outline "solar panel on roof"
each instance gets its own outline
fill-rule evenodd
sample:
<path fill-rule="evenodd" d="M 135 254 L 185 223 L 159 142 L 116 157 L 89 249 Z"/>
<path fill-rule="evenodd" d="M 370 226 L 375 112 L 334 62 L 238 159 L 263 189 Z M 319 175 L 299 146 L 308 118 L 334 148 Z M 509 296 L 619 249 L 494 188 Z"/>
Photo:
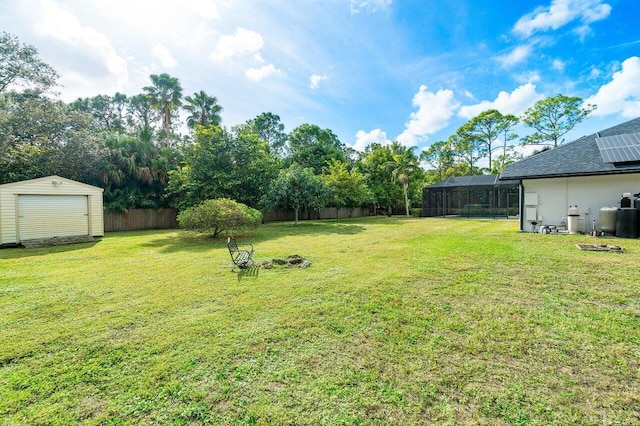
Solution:
<path fill-rule="evenodd" d="M 632 133 L 630 134 L 616 135 L 596 138 L 596 142 L 604 163 L 617 163 L 640 162 L 640 133 Z"/>

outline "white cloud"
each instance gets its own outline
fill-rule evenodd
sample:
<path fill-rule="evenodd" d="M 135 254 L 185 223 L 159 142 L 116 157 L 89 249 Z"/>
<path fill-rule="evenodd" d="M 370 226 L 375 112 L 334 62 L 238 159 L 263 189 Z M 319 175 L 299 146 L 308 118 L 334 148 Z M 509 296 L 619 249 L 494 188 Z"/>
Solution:
<path fill-rule="evenodd" d="M 640 116 L 640 57 L 634 56 L 625 60 L 622 64 L 622 69 L 614 73 L 610 82 L 600 87 L 597 93 L 584 101 L 587 104 L 594 104 L 598 107 L 593 113 L 594 116 L 603 116 L 613 114 L 620 114 L 624 117 L 635 117 Z"/>
<path fill-rule="evenodd" d="M 521 45 L 514 48 L 510 53 L 496 57 L 496 60 L 500 63 L 503 68 L 509 68 L 514 66 L 521 62 L 525 61 L 530 54 L 532 49 L 530 45 Z"/>
<path fill-rule="evenodd" d="M 592 66 L 588 77 L 587 80 L 593 80 L 598 78 L 602 75 L 602 71 L 594 66 Z"/>
<path fill-rule="evenodd" d="M 590 32 L 589 24 L 604 19 L 609 16 L 611 10 L 611 6 L 601 0 L 552 0 L 550 7 L 542 7 L 538 8 L 533 12 L 522 17 L 517 21 L 513 29 L 514 33 L 524 37 L 528 37 L 537 32 L 542 32 L 550 30 L 556 30 L 576 20 L 582 22 L 582 26 L 577 31 L 583 36 Z"/>
<path fill-rule="evenodd" d="M 212 23 L 219 27 L 219 23 L 211 20 L 219 18 L 218 10 L 229 2 L 220 0 L 183 0 L 179 1 L 127 0 L 92 1 L 62 0 L 52 0 L 78 15 L 82 24 L 109 34 L 115 44 L 120 43 L 121 50 L 136 54 L 136 59 L 145 55 L 140 52 L 141 45 L 152 45 L 159 41 L 172 50 L 175 45 L 192 47 L 201 44 L 210 46 L 213 32 Z M 29 14 L 41 8 L 42 0 L 21 0 L 15 2 Z M 160 23 L 171 22 L 171 31 L 167 31 L 166 25 Z"/>
<path fill-rule="evenodd" d="M 435 93 L 427 91 L 427 87 L 423 84 L 413 99 L 412 105 L 419 109 L 410 115 L 410 119 L 405 125 L 405 130 L 397 137 L 397 141 L 406 146 L 414 146 L 423 141 L 428 139 L 428 135 L 435 133 L 448 125 L 450 119 L 459 105 L 454 99 L 453 91 L 441 89 Z"/>
<path fill-rule="evenodd" d="M 272 64 L 268 64 L 260 68 L 251 68 L 246 71 L 245 74 L 250 80 L 256 81 L 260 81 L 270 76 L 275 75 L 281 75 L 282 71 L 278 69 Z"/>
<path fill-rule="evenodd" d="M 211 53 L 210 57 L 212 60 L 220 62 L 232 57 L 247 54 L 253 54 L 258 53 L 264 44 L 263 38 L 259 33 L 239 27 L 235 31 L 233 35 L 225 35 L 220 37 L 217 43 L 215 50 Z"/>
<path fill-rule="evenodd" d="M 524 85 L 528 83 L 536 83 L 541 81 L 542 80 L 540 74 L 537 72 L 539 71 L 532 70 L 516 75 L 512 76 L 516 81 L 522 85 Z"/>
<path fill-rule="evenodd" d="M 458 114 L 461 118 L 470 119 L 478 115 L 482 112 L 491 109 L 495 109 L 499 111 L 503 114 L 511 114 L 519 116 L 528 108 L 532 106 L 537 101 L 545 96 L 536 92 L 536 86 L 531 83 L 527 83 L 517 88 L 511 94 L 504 91 L 499 92 L 497 98 L 493 101 L 483 101 L 478 104 L 460 107 Z"/>
<path fill-rule="evenodd" d="M 173 57 L 169 51 L 165 46 L 160 43 L 156 43 L 152 50 L 153 56 L 157 58 L 161 63 L 163 67 L 170 68 L 174 67 L 178 65 L 178 63 Z"/>
<path fill-rule="evenodd" d="M 587 25 L 583 25 L 573 30 L 574 33 L 578 36 L 581 41 L 584 41 L 587 36 L 591 33 L 591 27 Z"/>
<path fill-rule="evenodd" d="M 364 151 L 367 146 L 373 143 L 377 143 L 384 146 L 390 144 L 391 142 L 387 137 L 387 133 L 379 129 L 375 129 L 367 133 L 366 131 L 360 130 L 356 133 L 356 141 L 353 148 L 359 151 Z"/>
<path fill-rule="evenodd" d="M 351 0 L 351 13 L 355 14 L 362 11 L 366 12 L 371 13 L 381 10 L 385 10 L 392 2 L 392 0 Z"/>
<path fill-rule="evenodd" d="M 192 11 L 207 19 L 220 19 L 220 16 L 217 4 L 208 0 L 186 0 L 186 5 L 190 7 Z"/>
<path fill-rule="evenodd" d="M 34 22 L 34 28 L 40 35 L 49 39 L 58 55 L 63 58 L 71 58 L 70 62 L 58 64 L 58 70 L 61 75 L 60 82 L 65 88 L 63 95 L 63 100 L 72 100 L 78 97 L 93 96 L 97 93 L 111 93 L 123 90 L 123 86 L 128 82 L 128 72 L 126 60 L 118 55 L 110 39 L 104 34 L 90 27 L 82 25 L 77 17 L 68 10 L 51 0 L 42 0 L 37 8 L 32 11 Z M 83 67 L 76 66 L 79 62 L 83 63 Z"/>
<path fill-rule="evenodd" d="M 309 88 L 314 89 L 318 88 L 320 82 L 324 80 L 326 80 L 329 78 L 325 75 L 320 75 L 314 74 L 310 76 L 310 81 Z"/>
<path fill-rule="evenodd" d="M 566 65 L 563 61 L 559 59 L 555 59 L 552 63 L 552 67 L 553 69 L 561 72 L 564 71 Z"/>

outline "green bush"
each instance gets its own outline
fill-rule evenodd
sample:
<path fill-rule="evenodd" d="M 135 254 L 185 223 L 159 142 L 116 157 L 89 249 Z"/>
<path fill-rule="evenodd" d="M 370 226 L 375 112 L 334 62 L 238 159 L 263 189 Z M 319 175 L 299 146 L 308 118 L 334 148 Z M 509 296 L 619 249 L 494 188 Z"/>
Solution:
<path fill-rule="evenodd" d="M 198 206 L 187 209 L 179 213 L 178 220 L 180 227 L 190 231 L 207 234 L 216 237 L 226 234 L 232 231 L 237 232 L 242 231 L 255 230 L 262 220 L 262 215 L 260 211 L 249 207 L 244 204 L 225 198 L 219 199 L 207 200 Z"/>

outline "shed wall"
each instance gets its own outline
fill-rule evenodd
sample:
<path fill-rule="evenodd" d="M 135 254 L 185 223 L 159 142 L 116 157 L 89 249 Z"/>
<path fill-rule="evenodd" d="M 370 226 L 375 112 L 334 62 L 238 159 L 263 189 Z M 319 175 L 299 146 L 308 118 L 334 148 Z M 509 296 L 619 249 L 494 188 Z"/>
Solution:
<path fill-rule="evenodd" d="M 0 186 L 0 244 L 13 244 L 20 243 L 18 232 L 18 200 L 20 195 L 81 195 L 87 197 L 89 236 L 104 236 L 103 203 L 102 189 L 63 178 L 53 176 L 51 177 L 43 178 L 9 184 Z M 52 185 L 53 180 L 62 181 L 61 185 Z"/>
<path fill-rule="evenodd" d="M 619 207 L 622 193 L 629 192 L 633 194 L 640 192 L 640 174 L 619 174 L 609 175 L 523 180 L 522 184 L 525 198 L 534 199 L 530 194 L 537 194 L 537 205 L 526 205 L 522 206 L 524 232 L 530 230 L 530 220 L 537 220 L 538 224 L 559 226 L 568 213 L 569 205 L 577 205 L 580 215 L 580 232 L 590 232 L 592 225 L 592 221 L 596 220 L 596 229 L 599 229 L 599 211 L 603 206 Z M 537 218 L 531 216 L 533 212 L 532 207 L 536 207 Z"/>

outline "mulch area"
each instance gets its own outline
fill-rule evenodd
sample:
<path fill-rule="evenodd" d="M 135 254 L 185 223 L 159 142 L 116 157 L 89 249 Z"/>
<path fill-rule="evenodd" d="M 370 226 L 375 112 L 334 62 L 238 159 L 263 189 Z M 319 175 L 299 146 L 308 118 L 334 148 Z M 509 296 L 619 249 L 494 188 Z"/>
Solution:
<path fill-rule="evenodd" d="M 283 259 L 276 258 L 271 261 L 266 261 L 261 263 L 260 267 L 264 269 L 272 269 L 275 265 L 282 266 L 293 268 L 306 268 L 311 267 L 312 263 L 304 258 L 298 255 L 291 255 Z"/>

